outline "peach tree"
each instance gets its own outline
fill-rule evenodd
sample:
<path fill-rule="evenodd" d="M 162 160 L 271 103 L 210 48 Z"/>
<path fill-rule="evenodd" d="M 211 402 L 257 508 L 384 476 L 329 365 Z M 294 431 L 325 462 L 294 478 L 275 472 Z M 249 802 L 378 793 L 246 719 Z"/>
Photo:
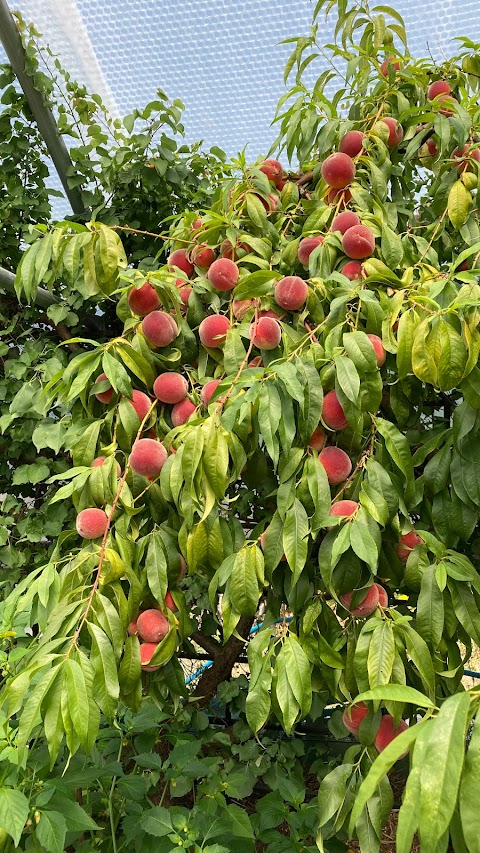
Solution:
<path fill-rule="evenodd" d="M 298 724 L 336 705 L 330 725 L 338 737 L 354 734 L 341 763 L 321 775 L 316 848 L 328 851 L 332 839 L 357 838 L 364 853 L 380 850 L 381 831 L 394 803 L 388 772 L 408 754 L 408 776 L 398 817 L 397 851 L 407 853 L 417 831 L 423 853 L 480 850 L 475 824 L 475 785 L 479 775 L 478 689 L 464 690 L 461 677 L 474 644 L 480 644 L 479 516 L 480 512 L 479 228 L 476 204 L 480 162 L 478 91 L 480 46 L 463 38 L 460 55 L 441 64 L 409 57 L 402 17 L 388 7 L 349 6 L 339 2 L 335 44 L 329 46 L 333 70 L 322 72 L 311 92 L 303 80 L 318 55 L 316 22 L 310 37 L 296 39 L 286 76 L 296 70 L 295 84 L 279 106 L 280 146 L 302 163 L 295 173 L 271 157 L 249 166 L 242 154 L 210 207 L 178 216 L 166 238 L 166 264 L 128 264 L 119 231 L 95 221 L 82 225 L 65 222 L 41 236 L 24 255 L 17 274 L 18 297 L 32 300 L 37 287 L 63 281 L 115 306 L 123 330 L 105 342 L 77 337 L 78 352 L 42 389 L 45 424 L 63 423 L 71 468 L 53 477 L 59 486 L 52 502 L 72 502 L 77 524 L 62 531 L 47 563 L 28 575 L 4 602 L 5 684 L 2 697 L 9 735 L 21 765 L 35 737 L 45 737 L 51 760 L 93 748 L 103 719 L 113 724 L 122 707 L 138 711 L 145 696 L 172 712 L 187 703 L 206 708 L 231 673 L 253 626 L 262 625 L 248 644 L 250 675 L 244 715 L 253 734 L 275 718 L 290 736 Z M 180 661 L 201 648 L 214 660 L 189 693 Z M 152 822 L 166 820 L 162 806 L 152 806 Z"/>

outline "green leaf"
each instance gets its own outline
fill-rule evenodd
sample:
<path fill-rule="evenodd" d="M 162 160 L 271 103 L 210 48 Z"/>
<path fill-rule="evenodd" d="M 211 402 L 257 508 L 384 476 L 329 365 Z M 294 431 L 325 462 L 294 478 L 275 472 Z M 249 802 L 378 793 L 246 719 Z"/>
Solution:
<path fill-rule="evenodd" d="M 367 524 L 356 518 L 349 523 L 350 529 L 350 543 L 353 550 L 361 560 L 367 563 L 373 573 L 376 573 L 378 561 L 378 551 L 376 543 L 368 528 Z"/>
<path fill-rule="evenodd" d="M 450 220 L 455 229 L 459 229 L 466 221 L 473 203 L 471 194 L 466 188 L 461 180 L 457 180 L 453 185 L 449 191 L 447 207 Z"/>
<path fill-rule="evenodd" d="M 275 661 L 274 676 L 274 680 L 275 694 L 281 714 L 282 723 L 287 734 L 290 734 L 299 714 L 301 707 L 289 678 L 287 663 L 283 645 Z M 295 681 L 295 687 L 298 688 L 298 686 Z"/>
<path fill-rule="evenodd" d="M 341 808 L 345 800 L 347 785 L 354 771 L 353 765 L 348 763 L 340 764 L 327 774 L 321 781 L 318 794 L 319 825 L 323 826 L 327 824 Z"/>
<path fill-rule="evenodd" d="M 311 666 L 308 658 L 299 641 L 293 634 L 289 634 L 285 639 L 283 645 L 282 652 L 285 658 L 285 663 L 289 681 L 294 695 L 301 709 L 302 715 L 306 716 L 310 710 L 312 698 L 311 681 Z"/>
<path fill-rule="evenodd" d="M 439 588 L 436 579 L 436 566 L 427 566 L 422 575 L 420 592 L 417 603 L 416 626 L 419 633 L 434 652 L 436 650 L 441 639 L 444 625 L 444 601 L 442 592 Z"/>
<path fill-rule="evenodd" d="M 0 790 L 0 827 L 8 833 L 13 838 L 15 846 L 18 847 L 24 826 L 29 814 L 29 803 L 27 799 L 21 791 L 13 788 L 2 787 Z"/>
<path fill-rule="evenodd" d="M 406 483 L 405 495 L 408 500 L 413 493 L 415 480 L 411 454 L 408 442 L 404 435 L 390 422 L 380 418 L 376 418 L 375 423 L 378 430 L 383 437 L 385 441 L 386 448 L 394 463 L 404 475 Z"/>
<path fill-rule="evenodd" d="M 64 664 L 66 693 L 68 704 L 68 710 L 76 733 L 84 749 L 88 752 L 89 726 L 89 717 L 88 704 L 85 699 L 88 696 L 85 676 L 81 666 L 73 658 L 68 658 Z"/>
<path fill-rule="evenodd" d="M 263 556 L 257 546 L 242 548 L 236 556 L 229 580 L 229 593 L 231 602 L 236 611 L 241 615 L 248 616 L 253 616 L 257 613 L 259 595 L 258 582 L 258 574 L 261 565 L 263 571 Z"/>
<path fill-rule="evenodd" d="M 403 249 L 401 237 L 395 232 L 385 223 L 382 224 L 381 249 L 383 258 L 388 267 L 393 270 L 401 265 L 403 258 Z"/>
<path fill-rule="evenodd" d="M 35 834 L 38 841 L 48 853 L 63 853 L 67 828 L 67 824 L 63 815 L 57 811 L 43 810 L 40 815 L 40 821 L 36 827 Z"/>
<path fill-rule="evenodd" d="M 293 573 L 292 582 L 292 588 L 296 584 L 305 565 L 308 551 L 308 541 L 309 530 L 308 517 L 305 509 L 302 503 L 296 498 L 293 504 L 287 512 L 283 530 L 283 549 L 289 565 Z"/>
<path fill-rule="evenodd" d="M 148 546 L 145 559 L 145 563 L 148 583 L 151 592 L 159 604 L 163 604 L 167 592 L 168 586 L 167 563 L 165 551 L 162 542 L 162 537 L 160 531 L 154 530 L 149 536 Z"/>
<path fill-rule="evenodd" d="M 357 403 L 360 390 L 360 378 L 356 368 L 352 360 L 344 356 L 335 356 L 336 380 L 346 397 L 353 403 Z"/>
<path fill-rule="evenodd" d="M 117 709 L 119 693 L 119 686 L 115 656 L 109 638 L 97 625 L 87 622 L 87 627 L 92 638 L 91 663 L 94 669 L 94 677 L 93 684 L 95 701 L 108 719 L 113 720 Z"/>
<path fill-rule="evenodd" d="M 147 811 L 143 812 L 140 819 L 140 826 L 147 833 L 156 837 L 163 837 L 173 832 L 173 827 L 171 817 L 169 811 L 161 806 L 157 806 Z"/>
<path fill-rule="evenodd" d="M 469 853 L 480 853 L 480 836 L 477 825 L 478 817 L 478 792 L 480 788 L 480 716 L 477 712 L 474 722 L 470 741 L 466 755 L 460 786 L 459 801 L 459 808 L 463 832 Z"/>
<path fill-rule="evenodd" d="M 373 631 L 368 654 L 368 675 L 371 688 L 375 688 L 376 686 L 388 684 L 392 673 L 395 654 L 395 644 L 393 632 L 393 627 L 391 622 L 383 622 L 380 626 Z"/>
<path fill-rule="evenodd" d="M 434 702 L 426 696 L 413 688 L 402 684 L 387 684 L 377 686 L 360 694 L 355 698 L 355 702 L 375 700 L 381 701 L 384 700 L 411 704 L 419 707 L 430 708 L 435 708 Z"/>

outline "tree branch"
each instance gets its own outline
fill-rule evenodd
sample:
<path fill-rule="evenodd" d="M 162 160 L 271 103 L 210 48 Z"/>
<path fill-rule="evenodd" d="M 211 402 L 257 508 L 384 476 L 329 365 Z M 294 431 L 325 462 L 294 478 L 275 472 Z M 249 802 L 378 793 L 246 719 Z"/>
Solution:
<path fill-rule="evenodd" d="M 206 707 L 215 695 L 219 684 L 226 680 L 231 674 L 232 669 L 244 647 L 248 637 L 250 629 L 254 621 L 253 617 L 243 617 L 239 620 L 236 631 L 239 636 L 232 635 L 225 645 L 219 651 L 212 667 L 205 671 L 199 680 L 192 697 L 201 709 Z"/>
<path fill-rule="evenodd" d="M 200 631 L 196 631 L 189 639 L 194 643 L 199 646 L 203 649 L 215 659 L 222 647 L 213 638 L 203 635 Z"/>

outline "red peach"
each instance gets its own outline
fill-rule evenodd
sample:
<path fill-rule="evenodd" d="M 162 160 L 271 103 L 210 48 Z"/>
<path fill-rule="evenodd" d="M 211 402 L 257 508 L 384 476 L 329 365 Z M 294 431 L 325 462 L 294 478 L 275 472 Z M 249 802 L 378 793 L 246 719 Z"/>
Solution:
<path fill-rule="evenodd" d="M 132 399 L 128 401 L 133 407 L 140 421 L 143 421 L 152 406 L 152 400 L 143 392 L 135 389 L 132 393 Z"/>
<path fill-rule="evenodd" d="M 108 517 L 103 509 L 93 508 L 88 508 L 81 511 L 76 518 L 76 528 L 79 535 L 85 539 L 96 539 L 102 537 L 107 529 Z"/>
<path fill-rule="evenodd" d="M 430 84 L 427 91 L 427 96 L 429 100 L 433 100 L 440 95 L 449 95 L 451 92 L 451 88 L 448 82 L 441 80 L 437 80 Z"/>
<path fill-rule="evenodd" d="M 330 516 L 341 517 L 350 517 L 355 513 L 359 506 L 358 502 L 350 500 L 341 500 L 334 503 L 331 508 L 330 512 Z"/>
<path fill-rule="evenodd" d="M 173 426 L 177 427 L 185 424 L 196 408 L 195 404 L 188 399 L 186 399 L 174 405 L 171 412 L 171 418 Z"/>
<path fill-rule="evenodd" d="M 338 190 L 331 188 L 327 194 L 326 199 L 328 204 L 337 204 L 339 203 L 343 206 L 347 205 L 351 199 L 352 195 L 349 189 L 340 189 Z"/>
<path fill-rule="evenodd" d="M 268 214 L 272 213 L 277 209 L 279 202 L 279 197 L 273 193 L 269 193 L 267 199 L 263 198 L 262 196 L 258 196 L 267 213 Z"/>
<path fill-rule="evenodd" d="M 167 608 L 173 612 L 177 612 L 178 608 L 176 604 L 170 591 L 168 589 L 165 598 L 165 604 Z"/>
<path fill-rule="evenodd" d="M 268 309 L 266 310 L 262 310 L 257 313 L 259 318 L 265 317 L 269 317 L 278 321 L 280 321 L 285 315 L 285 311 L 281 315 L 272 309 Z"/>
<path fill-rule="evenodd" d="M 114 392 L 112 386 L 106 390 L 101 392 L 95 393 L 95 397 L 102 403 L 108 403 L 110 402 Z M 95 380 L 95 384 L 107 381 L 107 377 L 105 373 L 101 373 Z"/>
<path fill-rule="evenodd" d="M 239 278 L 239 270 L 236 264 L 231 260 L 227 258 L 220 258 L 212 263 L 208 272 L 207 277 L 209 281 L 214 288 L 223 292 L 231 290 L 236 286 Z"/>
<path fill-rule="evenodd" d="M 142 322 L 141 326 L 143 334 L 147 340 L 154 345 L 160 347 L 165 347 L 172 343 L 178 335 L 178 327 L 173 317 L 165 312 L 155 311 L 147 315 Z"/>
<path fill-rule="evenodd" d="M 287 276 L 278 282 L 276 286 L 274 295 L 276 303 L 285 310 L 292 311 L 298 310 L 304 306 L 308 296 L 308 287 L 305 281 L 297 276 Z"/>
<path fill-rule="evenodd" d="M 215 260 L 215 253 L 213 249 L 204 244 L 200 244 L 193 249 L 190 255 L 192 262 L 201 269 L 207 269 L 212 265 Z"/>
<path fill-rule="evenodd" d="M 159 669 L 160 665 L 152 666 L 148 665 L 152 658 L 154 654 L 157 647 L 157 643 L 141 643 L 140 646 L 140 652 L 141 666 L 144 671 L 151 672 Z"/>
<path fill-rule="evenodd" d="M 175 283 L 178 290 L 181 301 L 184 305 L 188 305 L 189 297 L 193 290 L 193 288 L 187 285 L 184 279 L 177 279 Z"/>
<path fill-rule="evenodd" d="M 129 463 L 133 472 L 139 475 L 152 478 L 158 476 L 167 459 L 167 451 L 161 443 L 153 439 L 147 438 L 138 440 L 134 444 L 129 459 Z"/>
<path fill-rule="evenodd" d="M 319 425 L 314 431 L 311 436 L 308 445 L 308 447 L 317 451 L 321 451 L 325 445 L 326 441 L 326 435 L 322 428 Z"/>
<path fill-rule="evenodd" d="M 183 555 L 179 554 L 180 560 L 180 571 L 178 577 L 178 581 L 182 580 L 185 576 L 187 571 L 187 565 Z"/>
<path fill-rule="evenodd" d="M 363 149 L 363 141 L 366 137 L 366 134 L 357 130 L 351 130 L 346 133 L 341 140 L 339 146 L 339 151 L 347 155 L 352 158 L 358 155 Z"/>
<path fill-rule="evenodd" d="M 342 247 L 345 254 L 352 259 L 359 260 L 369 257 L 375 251 L 375 238 L 372 232 L 367 226 L 361 225 L 357 225 L 348 229 L 344 234 L 342 240 Z"/>
<path fill-rule="evenodd" d="M 385 714 L 382 719 L 374 741 L 376 749 L 380 752 L 384 750 L 388 746 L 390 742 L 409 727 L 405 720 L 401 720 L 395 729 L 395 720 L 391 715 Z M 404 755 L 403 757 L 408 754 L 408 750 Z"/>
<path fill-rule="evenodd" d="M 399 70 L 401 66 L 401 61 L 393 57 L 387 57 L 382 63 L 380 67 L 380 71 L 383 76 L 387 79 L 389 71 L 388 71 L 390 64 L 395 68 L 395 72 Z"/>
<path fill-rule="evenodd" d="M 245 254 L 250 253 L 250 248 L 247 243 L 242 243 L 236 244 L 234 248 L 231 242 L 227 239 L 222 242 L 220 249 L 220 256 L 234 261 Z"/>
<path fill-rule="evenodd" d="M 128 626 L 127 631 L 130 636 L 137 634 L 137 620 L 135 619 L 130 622 Z"/>
<path fill-rule="evenodd" d="M 192 222 L 191 229 L 191 231 L 195 231 L 199 230 L 202 226 L 202 221 L 199 217 Z"/>
<path fill-rule="evenodd" d="M 178 403 L 186 398 L 188 391 L 188 382 L 181 374 L 174 372 L 165 372 L 157 377 L 154 383 L 153 388 L 154 393 L 158 400 L 164 403 L 173 404 Z"/>
<path fill-rule="evenodd" d="M 457 99 L 446 94 L 442 94 L 435 98 L 436 102 L 441 103 L 445 105 L 440 111 L 441 114 L 447 117 L 450 117 L 454 115 L 455 111 L 453 108 L 454 104 L 458 105 Z"/>
<path fill-rule="evenodd" d="M 269 180 L 275 184 L 282 179 L 283 172 L 283 168 L 281 164 L 278 160 L 272 159 L 267 159 L 263 161 L 259 168 L 267 177 Z"/>
<path fill-rule="evenodd" d="M 345 481 L 351 472 L 352 468 L 352 462 L 344 450 L 334 446 L 330 446 L 325 448 L 319 453 L 318 460 L 323 466 L 326 472 L 328 481 L 331 485 L 337 485 Z"/>
<path fill-rule="evenodd" d="M 277 321 L 269 317 L 263 317 L 251 324 L 249 332 L 250 338 L 255 346 L 263 350 L 271 350 L 276 348 L 280 342 L 282 334 L 281 328 Z"/>
<path fill-rule="evenodd" d="M 348 422 L 335 390 L 332 390 L 326 394 L 323 401 L 322 414 L 322 418 L 325 424 L 332 429 L 337 430 L 343 430 L 348 426 Z"/>
<path fill-rule="evenodd" d="M 92 467 L 102 467 L 105 462 L 107 459 L 107 457 L 103 456 L 95 458 L 92 463 Z M 116 463 L 117 477 L 120 477 L 122 472 L 120 464 L 119 465 L 118 460 Z"/>
<path fill-rule="evenodd" d="M 389 134 L 387 142 L 387 146 L 391 149 L 395 147 L 402 141 L 403 137 L 403 128 L 395 118 L 391 117 L 382 117 L 380 121 L 386 124 L 389 130 Z"/>
<path fill-rule="evenodd" d="M 417 546 L 423 543 L 423 540 L 415 530 L 412 530 L 407 533 L 402 535 L 400 538 L 400 543 L 397 547 L 396 551 L 397 555 L 401 561 L 406 562 L 411 551 Z"/>
<path fill-rule="evenodd" d="M 255 356 L 248 364 L 249 369 L 250 368 L 254 368 L 262 366 L 264 366 L 264 364 L 262 356 Z"/>
<path fill-rule="evenodd" d="M 304 267 L 308 268 L 310 255 L 318 246 L 323 244 L 325 238 L 321 235 L 313 237 L 306 237 L 301 240 L 298 247 L 297 254 L 298 259 Z"/>
<path fill-rule="evenodd" d="M 339 272 L 346 276 L 350 280 L 357 280 L 362 278 L 363 272 L 363 266 L 361 262 L 355 261 L 349 261 L 340 268 Z"/>
<path fill-rule="evenodd" d="M 335 217 L 331 225 L 331 229 L 333 232 L 338 231 L 343 235 L 349 228 L 360 225 L 361 223 L 360 217 L 352 211 L 346 210 Z"/>
<path fill-rule="evenodd" d="M 211 399 L 216 389 L 220 383 L 220 380 L 216 379 L 213 379 L 208 382 L 203 387 L 200 394 L 202 402 L 205 407 L 208 407 Z"/>
<path fill-rule="evenodd" d="M 232 308 L 233 314 L 237 320 L 242 320 L 248 312 L 253 307 L 255 303 L 253 299 L 246 299 L 244 300 L 233 300 L 232 304 Z"/>
<path fill-rule="evenodd" d="M 363 701 L 350 706 L 344 710 L 342 719 L 344 725 L 351 733 L 355 735 L 357 734 L 361 723 L 368 713 L 369 709 Z"/>
<path fill-rule="evenodd" d="M 379 605 L 384 609 L 388 607 L 388 595 L 385 589 L 380 584 L 376 583 L 375 585 L 377 588 L 379 596 Z"/>
<path fill-rule="evenodd" d="M 220 348 L 225 342 L 227 333 L 230 328 L 230 323 L 227 317 L 215 313 L 204 318 L 199 327 L 199 337 L 203 346 L 211 348 Z"/>
<path fill-rule="evenodd" d="M 128 299 L 130 310 L 135 314 L 142 317 L 157 309 L 161 305 L 161 301 L 152 285 L 147 280 L 141 287 L 137 288 L 133 287 L 129 292 Z"/>
<path fill-rule="evenodd" d="M 460 149 L 456 147 L 452 153 L 452 159 L 460 159 L 460 163 L 456 167 L 457 171 L 461 173 L 472 170 L 469 160 L 473 159 L 480 163 L 480 149 L 472 147 L 466 144 Z"/>
<path fill-rule="evenodd" d="M 168 620 L 159 609 L 149 609 L 140 613 L 137 618 L 137 630 L 141 639 L 148 643 L 153 643 L 157 644 L 163 640 L 167 634 L 170 626 Z"/>
<path fill-rule="evenodd" d="M 175 268 L 179 269 L 187 275 L 187 277 L 190 277 L 194 271 L 194 267 L 188 257 L 185 249 L 178 249 L 171 253 L 168 258 L 168 267 L 173 272 Z"/>
<path fill-rule="evenodd" d="M 379 591 L 374 583 L 368 590 L 365 596 L 355 608 L 350 611 L 350 605 L 353 594 L 353 592 L 346 593 L 345 595 L 340 596 L 340 600 L 344 607 L 351 612 L 351 615 L 359 618 L 368 617 L 373 614 L 377 607 L 379 602 Z"/>
<path fill-rule="evenodd" d="M 386 359 L 386 352 L 380 337 L 374 334 L 367 334 L 368 339 L 370 340 L 373 346 L 377 360 L 377 364 L 380 368 L 383 365 Z"/>
<path fill-rule="evenodd" d="M 343 189 L 351 183 L 355 176 L 355 165 L 352 160 L 348 155 L 341 152 L 337 152 L 330 155 L 326 159 L 322 164 L 321 170 L 322 176 L 326 183 L 331 187 L 335 189 Z"/>
<path fill-rule="evenodd" d="M 438 151 L 438 147 L 434 139 L 430 138 L 426 141 L 426 145 L 428 152 L 431 157 L 435 157 Z"/>

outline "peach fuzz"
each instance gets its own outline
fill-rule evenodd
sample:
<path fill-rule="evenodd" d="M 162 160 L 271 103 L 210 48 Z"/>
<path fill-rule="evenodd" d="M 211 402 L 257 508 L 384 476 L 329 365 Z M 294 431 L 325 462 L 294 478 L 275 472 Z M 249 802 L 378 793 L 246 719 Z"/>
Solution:
<path fill-rule="evenodd" d="M 342 720 L 344 725 L 351 733 L 355 735 L 357 734 L 361 723 L 368 713 L 369 709 L 364 702 L 359 702 L 344 709 Z"/>
<path fill-rule="evenodd" d="M 174 372 L 165 372 L 157 377 L 154 383 L 153 388 L 154 393 L 158 400 L 164 403 L 171 404 L 179 403 L 186 398 L 188 391 L 188 382 L 181 374 Z"/>
<path fill-rule="evenodd" d="M 152 658 L 154 654 L 157 647 L 157 643 L 140 643 L 140 654 L 141 666 L 144 671 L 151 672 L 159 669 L 160 665 L 152 666 L 148 665 Z"/>
<path fill-rule="evenodd" d="M 214 262 L 216 256 L 214 250 L 204 244 L 200 244 L 194 248 L 190 254 L 191 261 L 198 267 L 201 269 L 208 269 Z"/>
<path fill-rule="evenodd" d="M 161 443 L 153 439 L 147 438 L 136 441 L 133 446 L 129 459 L 130 466 L 133 472 L 139 475 L 147 477 L 156 477 L 160 472 L 167 459 L 167 451 Z"/>
<path fill-rule="evenodd" d="M 194 267 L 188 257 L 185 249 L 178 249 L 171 253 L 168 258 L 168 268 L 172 271 L 177 268 L 184 272 L 189 278 L 194 271 Z"/>
<path fill-rule="evenodd" d="M 103 403 L 108 403 L 110 402 L 114 392 L 112 386 L 104 391 L 99 392 L 95 393 L 96 399 Z M 107 377 L 105 373 L 101 373 L 95 380 L 95 384 L 107 381 Z"/>
<path fill-rule="evenodd" d="M 332 506 L 330 512 L 330 516 L 339 517 L 350 517 L 355 513 L 359 506 L 358 502 L 346 499 L 335 502 Z"/>
<path fill-rule="evenodd" d="M 335 217 L 332 222 L 331 227 L 332 232 L 338 231 L 343 235 L 350 228 L 356 226 L 361 225 L 360 217 L 352 211 L 346 210 Z"/>
<path fill-rule="evenodd" d="M 231 260 L 227 258 L 220 258 L 213 262 L 208 271 L 207 277 L 211 285 L 217 290 L 224 292 L 231 290 L 236 286 L 239 278 L 239 270 L 236 264 Z"/>
<path fill-rule="evenodd" d="M 283 173 L 283 168 L 281 164 L 278 160 L 272 159 L 269 158 L 263 161 L 260 166 L 259 169 L 266 175 L 269 180 L 277 186 L 282 179 Z"/>
<path fill-rule="evenodd" d="M 321 171 L 322 177 L 329 186 L 335 189 L 343 189 L 351 183 L 355 176 L 355 165 L 352 160 L 347 154 L 341 152 L 337 152 L 328 156 L 322 164 Z"/>
<path fill-rule="evenodd" d="M 112 457 L 101 456 L 94 459 L 92 463 L 92 467 L 96 468 L 97 467 L 102 467 L 107 459 Z M 122 472 L 120 464 L 116 460 L 116 467 L 117 477 L 120 477 Z"/>
<path fill-rule="evenodd" d="M 386 352 L 382 341 L 380 337 L 374 334 L 367 334 L 367 336 L 370 341 L 371 342 L 375 352 L 378 367 L 381 367 L 384 363 L 386 359 Z"/>
<path fill-rule="evenodd" d="M 188 399 L 184 399 L 184 400 L 174 405 L 171 412 L 171 418 L 173 426 L 176 427 L 181 426 L 186 423 L 190 416 L 192 415 L 196 408 L 195 404 Z"/>
<path fill-rule="evenodd" d="M 103 509 L 93 508 L 88 508 L 83 510 L 77 515 L 76 522 L 76 529 L 79 535 L 85 539 L 96 539 L 102 537 L 107 529 L 108 517 Z"/>
<path fill-rule="evenodd" d="M 318 460 L 324 468 L 330 485 L 337 485 L 345 481 L 351 472 L 352 468 L 352 463 L 348 455 L 340 448 L 334 446 L 330 446 L 323 449 L 318 456 Z"/>
<path fill-rule="evenodd" d="M 130 309 L 136 315 L 143 317 L 160 307 L 161 301 L 157 293 L 150 283 L 147 280 L 141 287 L 137 288 L 133 287 L 129 292 L 128 297 L 128 301 Z"/>
<path fill-rule="evenodd" d="M 250 338 L 255 346 L 263 350 L 270 350 L 274 349 L 279 345 L 282 335 L 281 328 L 278 322 L 272 318 L 268 317 L 262 317 L 251 324 L 249 332 Z"/>
<path fill-rule="evenodd" d="M 317 451 L 321 451 L 325 445 L 326 441 L 326 435 L 323 429 L 319 425 L 314 431 L 311 436 L 307 447 Z"/>
<path fill-rule="evenodd" d="M 375 583 L 379 596 L 379 605 L 384 609 L 388 607 L 388 595 L 385 589 L 379 583 Z"/>
<path fill-rule="evenodd" d="M 138 631 L 137 626 L 137 621 L 138 620 L 134 619 L 129 624 L 127 628 L 127 633 L 131 636 L 136 635 Z"/>
<path fill-rule="evenodd" d="M 357 260 L 361 260 L 370 256 L 375 251 L 375 238 L 372 232 L 367 226 L 361 225 L 357 225 L 348 229 L 344 234 L 342 240 L 342 248 L 347 257 Z"/>
<path fill-rule="evenodd" d="M 306 237 L 301 240 L 298 246 L 297 255 L 298 259 L 303 266 L 307 268 L 309 264 L 309 259 L 311 254 L 318 246 L 323 244 L 325 238 L 321 235 L 311 237 Z"/>
<path fill-rule="evenodd" d="M 340 596 L 340 600 L 342 604 L 354 617 L 361 618 L 368 617 L 374 613 L 379 603 L 379 593 L 375 584 L 373 584 L 364 597 L 356 606 L 353 610 L 350 610 L 350 605 L 353 595 L 353 591 Z"/>
<path fill-rule="evenodd" d="M 363 141 L 366 137 L 366 134 L 357 130 L 350 130 L 342 138 L 339 145 L 339 151 L 347 155 L 352 158 L 358 155 L 363 149 Z"/>
<path fill-rule="evenodd" d="M 448 82 L 443 80 L 438 80 L 431 83 L 427 90 L 427 99 L 432 100 L 440 95 L 450 95 L 451 91 L 451 88 Z"/>
<path fill-rule="evenodd" d="M 399 544 L 396 550 L 397 555 L 402 562 L 406 562 L 411 551 L 418 545 L 423 544 L 423 540 L 415 530 L 411 530 L 411 531 L 401 536 Z"/>
<path fill-rule="evenodd" d="M 227 333 L 230 328 L 230 323 L 227 317 L 217 314 L 213 314 L 204 318 L 199 327 L 199 337 L 201 342 L 205 347 L 214 348 L 221 347 L 225 342 Z"/>
<path fill-rule="evenodd" d="M 338 399 L 336 391 L 332 390 L 326 394 L 323 401 L 322 414 L 322 418 L 325 424 L 332 429 L 337 430 L 343 430 L 349 425 L 343 409 Z"/>
<path fill-rule="evenodd" d="M 343 265 L 339 270 L 339 272 L 346 276 L 350 280 L 358 280 L 362 278 L 363 274 L 363 266 L 360 262 L 352 260 Z"/>
<path fill-rule="evenodd" d="M 390 715 L 387 714 L 382 717 L 374 742 L 376 749 L 380 752 L 384 750 L 398 735 L 408 729 L 408 725 L 405 720 L 401 720 L 396 728 L 395 725 L 395 719 Z M 407 756 L 408 750 L 402 757 Z"/>
<path fill-rule="evenodd" d="M 275 287 L 274 297 L 277 304 L 286 310 L 291 311 L 298 310 L 304 306 L 308 296 L 308 287 L 305 281 L 297 276 L 287 276 L 279 281 Z"/>
<path fill-rule="evenodd" d="M 202 402 L 205 407 L 208 407 L 209 403 L 219 384 L 220 384 L 220 380 L 216 379 L 212 379 L 204 385 L 201 391 L 200 395 Z"/>
<path fill-rule="evenodd" d="M 178 335 L 178 328 L 176 323 L 172 316 L 166 312 L 154 311 L 147 315 L 143 320 L 141 326 L 144 337 L 152 344 L 159 347 L 165 347 L 172 343 Z"/>
<path fill-rule="evenodd" d="M 137 618 L 137 630 L 140 638 L 146 642 L 158 644 L 167 635 L 170 626 L 168 620 L 159 609 L 147 609 L 139 614 Z"/>
<path fill-rule="evenodd" d="M 170 591 L 168 589 L 165 598 L 165 604 L 168 609 L 172 612 L 177 612 L 178 608 L 176 604 Z"/>
<path fill-rule="evenodd" d="M 152 400 L 143 392 L 135 389 L 132 393 L 132 399 L 128 400 L 133 407 L 140 421 L 143 421 L 149 412 L 152 405 Z"/>

